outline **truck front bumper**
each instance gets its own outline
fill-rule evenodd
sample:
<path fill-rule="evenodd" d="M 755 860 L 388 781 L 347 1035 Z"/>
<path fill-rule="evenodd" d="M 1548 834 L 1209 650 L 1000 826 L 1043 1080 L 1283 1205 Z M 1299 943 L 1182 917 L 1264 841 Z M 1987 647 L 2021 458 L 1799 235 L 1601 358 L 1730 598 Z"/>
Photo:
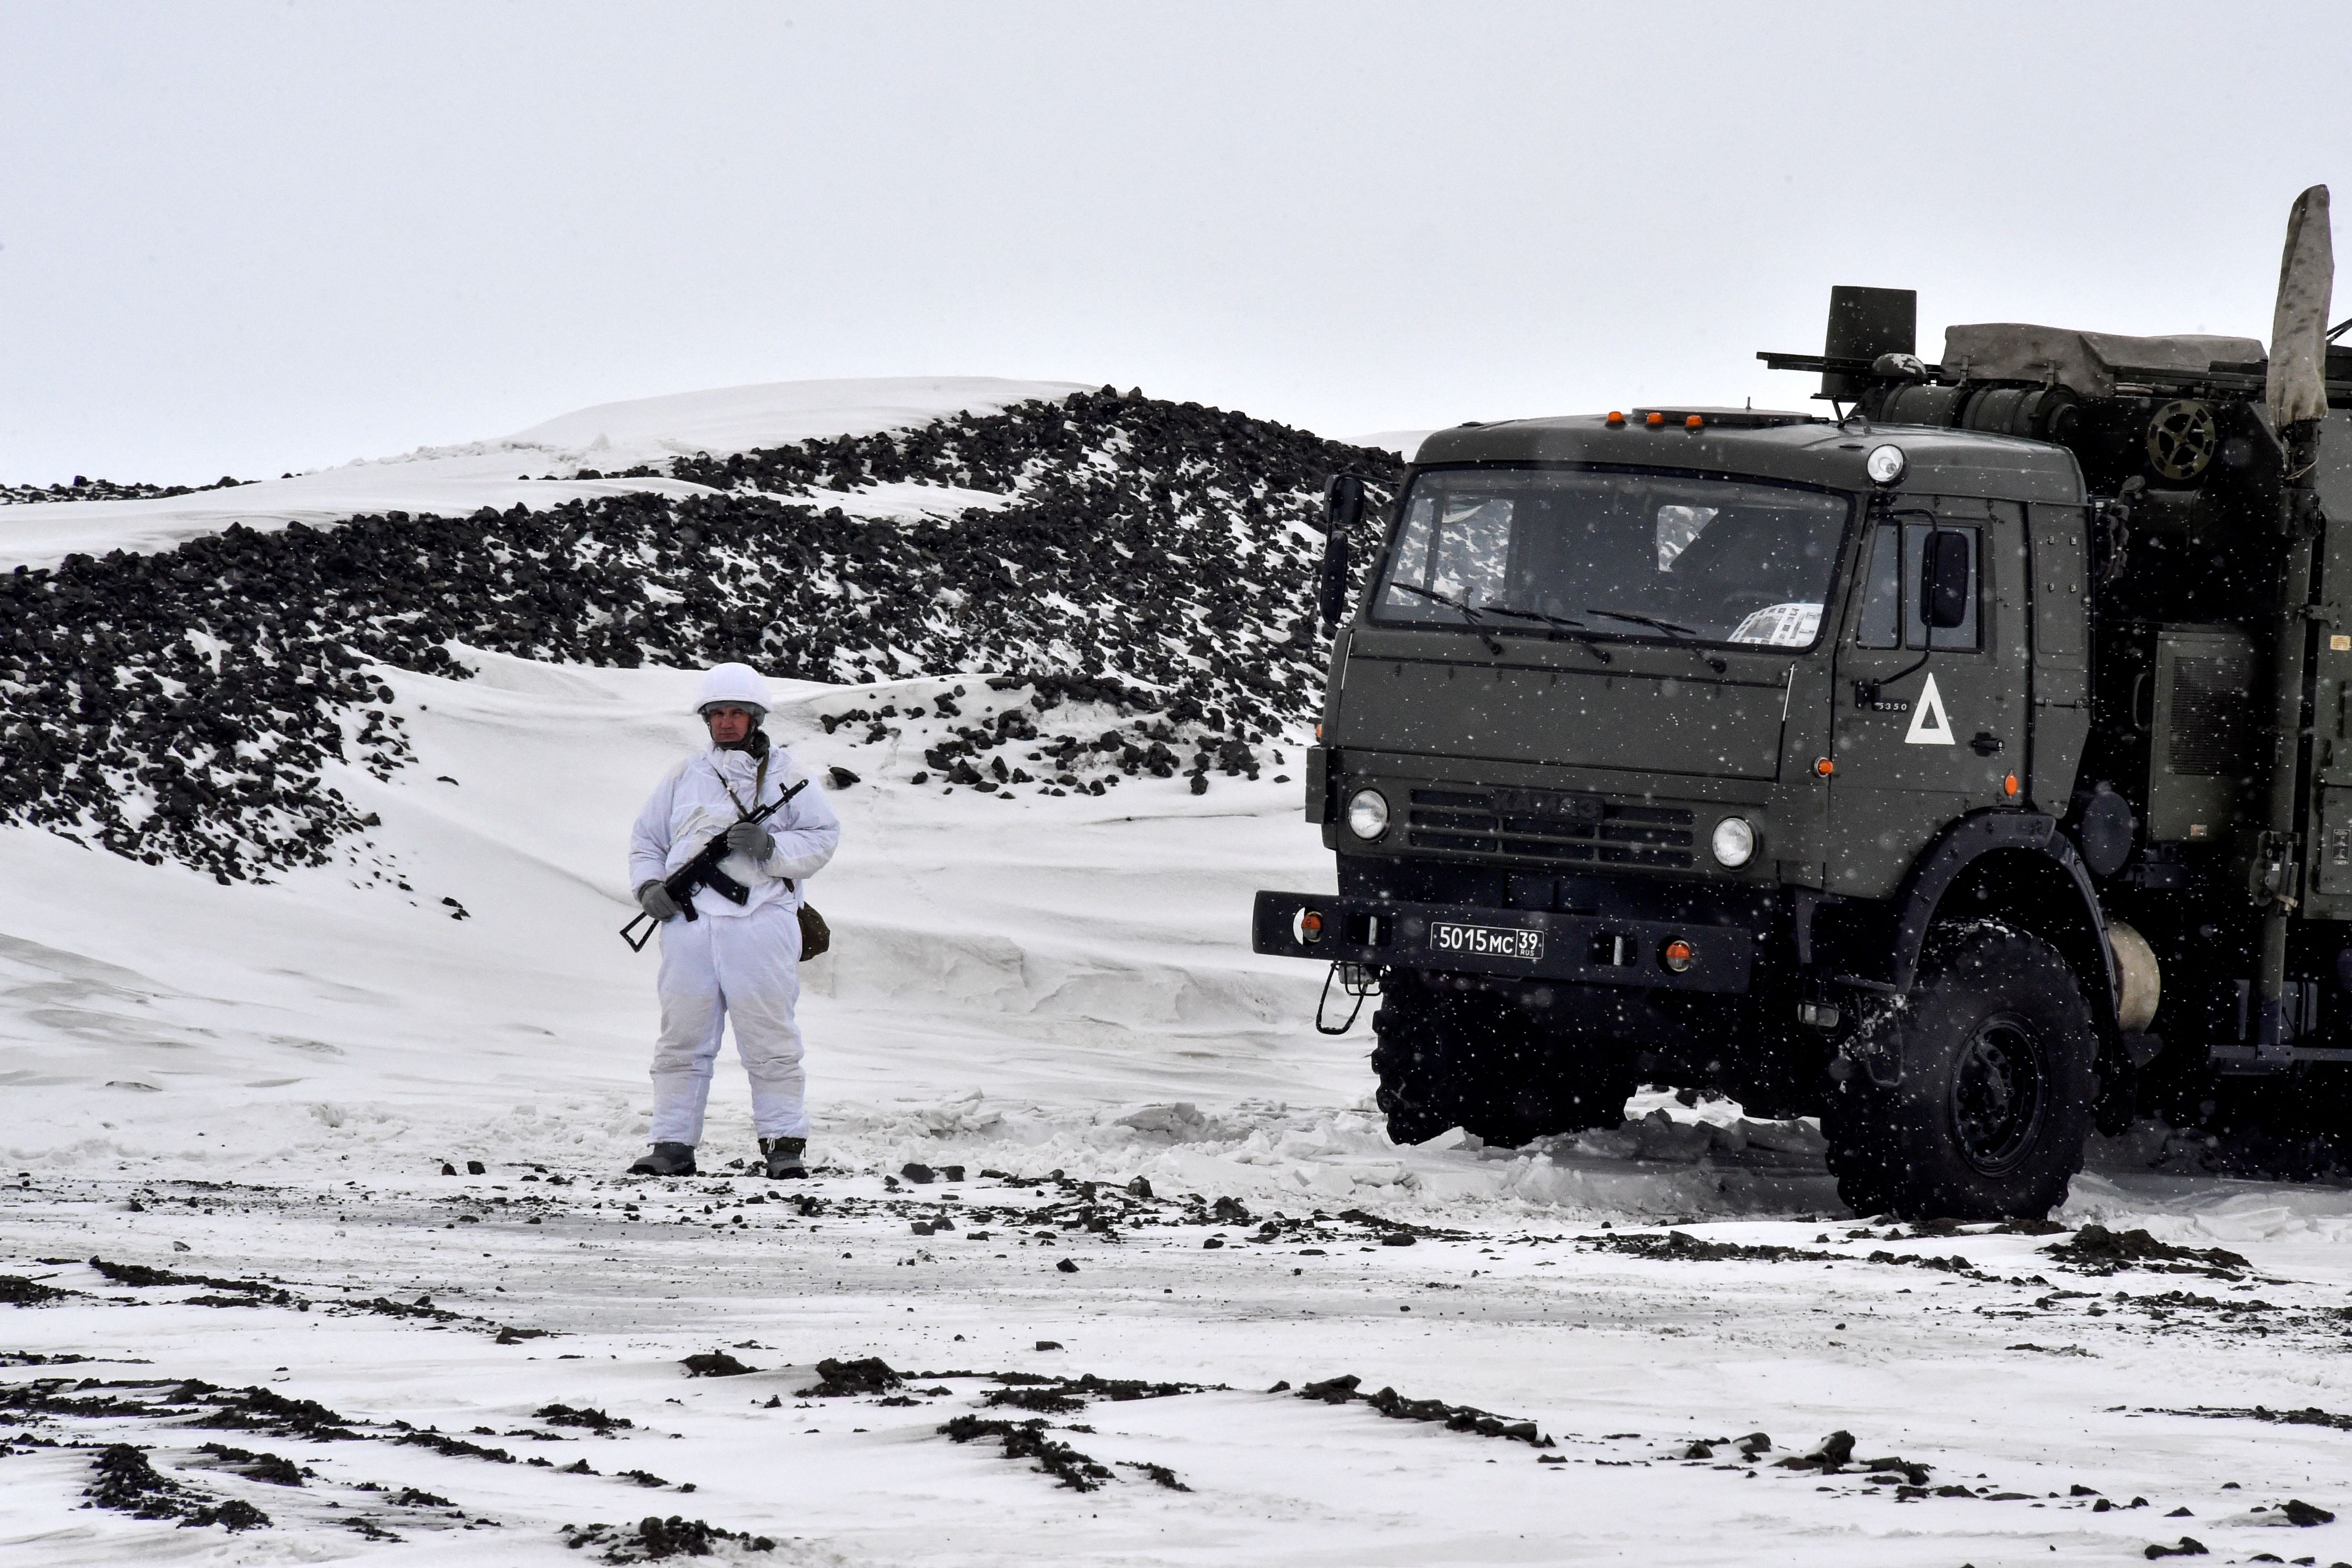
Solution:
<path fill-rule="evenodd" d="M 1254 900 L 1253 946 L 1260 954 L 1316 960 L 1704 993 L 1742 993 L 1749 989 L 1757 938 L 1748 930 L 1716 925 L 1446 904 L 1420 904 L 1339 895 L 1259 892 Z M 1670 967 L 1670 956 L 1685 967 Z"/>

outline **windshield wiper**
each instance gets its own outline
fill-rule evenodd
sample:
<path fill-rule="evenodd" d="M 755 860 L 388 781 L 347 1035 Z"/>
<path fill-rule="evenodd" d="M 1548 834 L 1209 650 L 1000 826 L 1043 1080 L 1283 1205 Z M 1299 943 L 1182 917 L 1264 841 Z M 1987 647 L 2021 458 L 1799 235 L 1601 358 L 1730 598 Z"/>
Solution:
<path fill-rule="evenodd" d="M 1583 622 L 1538 611 L 1489 605 L 1483 607 L 1485 612 L 1541 622 L 1556 629 L 1594 655 L 1598 661 L 1608 664 L 1612 655 L 1587 632 Z"/>
<path fill-rule="evenodd" d="M 1423 598 L 1458 611 L 1463 616 L 1466 624 L 1476 632 L 1492 655 L 1499 657 L 1506 652 L 1481 623 L 1478 618 L 1483 612 L 1465 600 L 1447 595 L 1439 591 L 1402 582 L 1391 582 L 1390 588 Z"/>
<path fill-rule="evenodd" d="M 1696 640 L 1700 635 L 1696 630 L 1680 624 L 1644 615 L 1589 607 L 1586 612 L 1653 628 L 1675 636 Z"/>
<path fill-rule="evenodd" d="M 1695 629 L 1650 616 L 1589 607 L 1587 612 L 1655 629 L 1671 636 L 1694 643 L 1699 641 L 1700 635 Z M 1705 653 L 1702 657 L 1709 668 L 1719 674 L 1727 669 L 1727 662 L 1719 656 Z"/>

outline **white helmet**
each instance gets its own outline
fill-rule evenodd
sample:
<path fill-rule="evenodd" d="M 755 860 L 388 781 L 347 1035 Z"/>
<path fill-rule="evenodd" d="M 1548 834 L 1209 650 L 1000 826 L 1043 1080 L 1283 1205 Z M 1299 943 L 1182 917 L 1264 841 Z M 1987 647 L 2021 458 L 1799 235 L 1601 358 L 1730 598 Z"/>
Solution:
<path fill-rule="evenodd" d="M 703 676 L 694 710 L 699 715 L 715 705 L 733 705 L 747 707 L 761 716 L 769 710 L 771 696 L 767 681 L 748 664 L 730 662 L 715 665 Z"/>

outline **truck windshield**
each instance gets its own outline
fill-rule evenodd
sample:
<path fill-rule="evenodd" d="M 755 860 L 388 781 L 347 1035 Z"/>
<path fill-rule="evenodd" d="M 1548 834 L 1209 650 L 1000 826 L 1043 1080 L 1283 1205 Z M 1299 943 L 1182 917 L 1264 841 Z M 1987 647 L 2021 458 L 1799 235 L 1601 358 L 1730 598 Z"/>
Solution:
<path fill-rule="evenodd" d="M 1371 611 L 1375 622 L 1542 633 L 1551 626 L 1600 635 L 1808 648 L 1816 643 L 1851 507 L 1845 497 L 1775 484 L 1637 473 L 1520 469 L 1428 471 L 1416 478 Z"/>

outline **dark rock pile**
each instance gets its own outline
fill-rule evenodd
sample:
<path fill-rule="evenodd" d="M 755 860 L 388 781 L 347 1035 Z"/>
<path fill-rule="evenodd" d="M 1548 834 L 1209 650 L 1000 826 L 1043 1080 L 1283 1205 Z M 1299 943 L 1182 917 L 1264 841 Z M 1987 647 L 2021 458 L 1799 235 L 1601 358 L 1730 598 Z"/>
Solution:
<path fill-rule="evenodd" d="M 98 1507 L 123 1511 L 144 1520 L 178 1519 L 184 1526 L 218 1525 L 233 1532 L 270 1526 L 272 1520 L 262 1511 L 241 1500 L 215 1500 L 156 1471 L 142 1449 L 125 1443 L 105 1446 L 92 1467 L 92 1482 L 83 1492 Z"/>
<path fill-rule="evenodd" d="M 1555 1448 L 1555 1440 L 1541 1433 L 1536 1422 L 1498 1416 L 1466 1405 L 1452 1405 L 1438 1399 L 1410 1399 L 1388 1385 L 1370 1396 L 1360 1392 L 1360 1379 L 1352 1374 L 1310 1383 L 1298 1389 L 1296 1396 L 1338 1406 L 1360 1399 L 1389 1418 L 1441 1423 L 1451 1430 L 1522 1441 L 1539 1448 Z"/>
<path fill-rule="evenodd" d="M 1100 1461 L 1045 1435 L 1046 1424 L 1043 1419 L 1013 1420 L 988 1419 L 967 1414 L 955 1416 L 939 1427 L 939 1432 L 959 1444 L 993 1438 L 1001 1442 L 1003 1457 L 1009 1459 L 1034 1459 L 1034 1470 L 1054 1476 L 1061 1486 L 1083 1492 L 1098 1490 L 1114 1473 Z M 1174 1484 L 1171 1470 L 1162 1484 Z"/>
<path fill-rule="evenodd" d="M 562 1530 L 562 1543 L 574 1550 L 595 1549 L 595 1560 L 608 1563 L 633 1563 L 682 1557 L 710 1557 L 720 1544 L 731 1542 L 742 1552 L 772 1552 L 776 1543 L 772 1538 L 711 1525 L 705 1521 L 672 1515 L 666 1519 L 649 1515 L 634 1527 L 617 1527 L 599 1522 L 584 1526 L 564 1525 Z"/>
<path fill-rule="evenodd" d="M 924 719 L 922 784 L 1099 793 L 1109 776 L 1257 774 L 1267 738 L 1313 711 L 1326 656 L 1309 616 L 1322 477 L 1344 466 L 1392 489 L 1396 460 L 1235 413 L 1105 391 L 898 432 L 676 463 L 676 473 L 724 492 L 677 499 L 646 493 L 454 517 L 393 513 L 265 534 L 239 526 L 155 555 L 70 556 L 58 569 L 0 574 L 0 821 L 28 821 L 150 863 L 174 859 L 230 881 L 355 853 L 352 839 L 371 825 L 321 772 L 339 762 L 386 778 L 414 758 L 377 665 L 464 677 L 464 646 L 536 659 L 630 667 L 743 659 L 775 675 L 840 683 L 982 672 L 986 695 L 835 716 L 861 743 L 893 735 L 893 719 Z M 904 523 L 856 518 L 824 497 L 880 482 L 992 492 L 950 518 Z"/>
<path fill-rule="evenodd" d="M 55 484 L 47 486 L 0 485 L 0 506 L 68 502 L 173 497 L 204 491 L 235 487 L 256 481 L 241 481 L 226 475 L 213 484 L 194 486 L 112 482 L 77 475 L 69 485 Z"/>
<path fill-rule="evenodd" d="M 317 1472 L 280 1455 L 208 1442 L 199 1446 L 198 1451 L 216 1460 L 225 1468 L 246 1478 L 281 1486 L 299 1488 L 304 1486 L 306 1477 L 314 1477 Z"/>
<path fill-rule="evenodd" d="M 546 1422 L 552 1426 L 587 1428 L 601 1436 L 608 1436 L 617 1429 L 631 1429 L 635 1424 L 628 1418 L 614 1416 L 596 1407 L 577 1407 L 554 1402 L 534 1411 L 534 1418 Z"/>
<path fill-rule="evenodd" d="M 2071 1239 L 2042 1249 L 2053 1259 L 2090 1274 L 2109 1275 L 2126 1268 L 2156 1271 L 2198 1273 L 2222 1279 L 2235 1279 L 2252 1268 L 2245 1257 L 2222 1249 L 2195 1249 L 2162 1242 L 2144 1229 L 2112 1230 L 2095 1223 L 2084 1224 Z"/>
<path fill-rule="evenodd" d="M 903 1385 L 902 1377 L 878 1356 L 841 1359 L 826 1358 L 818 1361 L 819 1384 L 797 1391 L 798 1398 L 858 1396 L 887 1394 Z"/>
<path fill-rule="evenodd" d="M 0 1275 L 0 1303 L 19 1306 L 37 1305 L 62 1299 L 74 1293 L 24 1276 Z"/>

